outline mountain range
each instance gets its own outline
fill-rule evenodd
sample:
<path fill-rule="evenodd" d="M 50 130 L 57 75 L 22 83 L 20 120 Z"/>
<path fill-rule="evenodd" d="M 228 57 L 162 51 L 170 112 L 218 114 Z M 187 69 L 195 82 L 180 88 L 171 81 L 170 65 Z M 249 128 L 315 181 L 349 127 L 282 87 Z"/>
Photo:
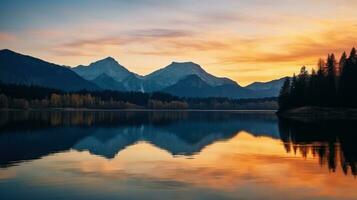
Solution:
<path fill-rule="evenodd" d="M 51 63 L 29 56 L 17 53 L 10 50 L 5 49 L 0 51 L 0 69 L 1 67 L 0 81 L 4 83 L 10 83 L 32 85 L 38 85 L 67 91 L 86 90 L 109 90 L 150 92 L 159 91 L 182 97 L 214 97 L 243 98 L 253 98 L 274 97 L 278 96 L 279 91 L 286 77 L 268 82 L 256 82 L 244 87 L 229 78 L 217 77 L 207 72 L 198 64 L 191 62 L 173 62 L 166 66 L 147 75 L 142 76 L 130 71 L 111 57 L 105 58 L 92 63 L 87 66 L 81 65 L 72 68 L 66 67 Z"/>

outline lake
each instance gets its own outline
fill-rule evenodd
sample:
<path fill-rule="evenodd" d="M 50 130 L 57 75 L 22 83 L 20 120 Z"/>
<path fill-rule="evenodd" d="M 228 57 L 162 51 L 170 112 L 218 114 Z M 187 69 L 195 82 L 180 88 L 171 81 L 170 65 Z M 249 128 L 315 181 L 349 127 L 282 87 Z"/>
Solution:
<path fill-rule="evenodd" d="M 210 199 L 214 200 L 229 199 L 357 199 L 356 161 L 357 157 L 357 130 L 356 121 L 339 121 L 311 122 L 307 120 L 279 120 L 273 112 L 241 112 L 229 111 L 223 112 L 135 111 L 7 111 L 0 113 L 0 198 L 5 200 L 18 199 L 70 199 L 151 199 L 155 200 L 162 199 Z"/>

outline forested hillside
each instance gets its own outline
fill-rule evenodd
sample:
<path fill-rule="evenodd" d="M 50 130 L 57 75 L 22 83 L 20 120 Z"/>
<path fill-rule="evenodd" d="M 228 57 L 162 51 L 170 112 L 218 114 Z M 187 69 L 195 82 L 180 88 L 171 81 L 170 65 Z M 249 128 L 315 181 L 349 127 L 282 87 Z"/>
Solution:
<path fill-rule="evenodd" d="M 60 90 L 36 86 L 17 85 L 9 84 L 0 84 L 0 109 L 6 109 L 10 108 L 21 109 L 36 109 L 59 108 L 75 108 L 98 109 L 248 109 L 271 110 L 277 109 L 277 98 L 251 99 L 243 99 L 241 100 L 225 98 L 216 98 L 212 97 L 206 98 L 183 98 L 160 92 L 147 93 L 137 92 L 123 92 L 107 90 L 101 91 L 88 91 L 84 90 L 76 92 L 68 92 Z"/>
<path fill-rule="evenodd" d="M 281 111 L 306 106 L 331 107 L 357 108 L 357 56 L 356 49 L 353 47 L 349 55 L 344 52 L 338 61 L 336 59 L 334 54 L 329 54 L 326 60 L 322 59 L 318 60 L 317 70 L 312 69 L 310 74 L 304 65 L 298 75 L 294 75 L 292 79 L 286 79 L 280 92 L 279 101 L 279 107 Z"/>

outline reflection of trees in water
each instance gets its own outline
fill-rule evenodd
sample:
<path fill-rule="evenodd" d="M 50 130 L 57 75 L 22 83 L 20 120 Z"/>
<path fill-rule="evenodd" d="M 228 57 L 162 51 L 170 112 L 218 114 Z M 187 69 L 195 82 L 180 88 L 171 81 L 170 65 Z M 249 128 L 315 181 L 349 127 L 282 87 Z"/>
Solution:
<path fill-rule="evenodd" d="M 345 120 L 343 121 L 305 122 L 296 120 L 280 119 L 279 122 L 279 128 L 282 141 L 283 140 L 286 151 L 289 152 L 300 153 L 303 157 L 307 157 L 311 153 L 313 157 L 318 157 L 320 165 L 327 165 L 332 172 L 336 171 L 336 168 L 340 167 L 346 175 L 350 171 L 355 177 L 357 174 L 357 149 L 356 147 L 357 129 L 354 125 L 355 121 L 349 121 Z"/>
<path fill-rule="evenodd" d="M 183 112 L 179 111 L 161 112 L 138 112 L 122 111 L 118 112 L 100 111 L 32 111 L 0 112 L 0 152 L 8 152 L 0 155 L 0 168 L 26 160 L 37 159 L 50 154 L 68 150 L 72 148 L 85 149 L 108 158 L 130 145 L 143 140 L 148 142 L 175 155 L 192 155 L 201 151 L 204 147 L 217 141 L 226 140 L 232 137 L 242 130 L 249 132 L 254 135 L 266 135 L 272 137 L 278 136 L 276 115 L 269 113 L 250 113 L 228 112 Z"/>
<path fill-rule="evenodd" d="M 275 123 L 276 117 L 270 113 L 262 114 L 250 113 L 219 112 L 192 112 L 164 111 L 166 112 L 158 111 L 145 112 L 135 111 L 120 111 L 116 112 L 100 111 L 17 111 L 13 112 L 0 112 L 0 127 L 3 130 L 7 128 L 22 128 L 17 125 L 21 123 L 22 127 L 41 128 L 47 126 L 51 127 L 58 126 L 91 126 L 95 124 L 98 125 L 109 126 L 132 125 L 150 124 L 159 126 L 183 120 L 202 121 L 208 122 L 210 121 L 214 122 L 240 119 L 243 120 L 260 120 Z"/>

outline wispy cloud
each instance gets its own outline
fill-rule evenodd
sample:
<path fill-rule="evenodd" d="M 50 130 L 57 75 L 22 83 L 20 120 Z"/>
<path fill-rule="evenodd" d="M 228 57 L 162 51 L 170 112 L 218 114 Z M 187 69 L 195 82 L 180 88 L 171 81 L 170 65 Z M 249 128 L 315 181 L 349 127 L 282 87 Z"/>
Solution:
<path fill-rule="evenodd" d="M 357 24 L 350 21 L 341 21 L 337 23 L 334 21 L 312 21 L 313 27 L 311 30 L 292 31 L 283 29 L 279 35 L 258 35 L 247 37 L 233 32 L 222 30 L 201 30 L 203 31 L 170 28 L 164 29 L 159 28 L 135 29 L 124 31 L 120 31 L 116 35 L 108 36 L 74 39 L 70 41 L 54 45 L 50 50 L 56 55 L 67 57 L 82 56 L 96 58 L 103 55 L 108 54 L 112 56 L 120 54 L 126 56 L 139 57 L 143 56 L 148 57 L 152 56 L 158 58 L 178 58 L 186 60 L 190 60 L 194 59 L 204 66 L 208 67 L 209 71 L 221 76 L 228 76 L 237 79 L 241 83 L 247 83 L 256 78 L 267 80 L 287 75 L 297 69 L 302 65 L 314 66 L 319 57 L 324 57 L 328 53 L 334 52 L 338 54 L 349 49 L 356 44 L 357 38 Z M 153 64 L 152 69 L 158 68 Z M 145 67 L 146 70 L 151 68 Z M 282 75 L 279 73 L 286 73 Z"/>
<path fill-rule="evenodd" d="M 332 52 L 340 53 L 357 45 L 357 15 L 355 11 L 357 1 L 351 0 L 302 0 L 298 1 L 288 0 L 223 0 L 219 1 L 213 0 L 202 1 L 180 0 L 165 1 L 155 0 L 137 0 L 133 1 L 77 1 L 70 6 L 60 1 L 51 3 L 41 2 L 41 6 L 33 3 L 8 1 L 0 9 L 1 20 L 0 45 L 9 48 L 13 48 L 58 63 L 69 65 L 84 64 L 105 56 L 112 56 L 129 66 L 136 66 L 132 70 L 141 73 L 147 73 L 154 70 L 172 60 L 191 60 L 198 62 L 210 72 L 220 76 L 227 76 L 243 83 L 251 82 L 258 77 L 261 81 L 288 75 L 301 65 L 314 65 L 318 58 Z"/>
<path fill-rule="evenodd" d="M 16 36 L 12 34 L 3 32 L 0 32 L 0 42 L 5 42 L 12 41 L 16 40 Z"/>
<path fill-rule="evenodd" d="M 177 50 L 177 47 L 182 46 L 178 40 L 188 40 L 193 37 L 194 37 L 195 33 L 191 31 L 181 30 L 177 29 L 158 29 L 137 29 L 129 31 L 124 31 L 119 33 L 114 36 L 109 36 L 97 37 L 85 39 L 81 38 L 59 44 L 54 44 L 51 50 L 58 55 L 66 56 L 70 54 L 75 55 L 83 55 L 82 53 L 84 50 L 97 49 L 97 51 L 104 48 L 113 47 L 121 47 L 131 45 L 136 45 L 141 44 L 155 46 L 158 51 L 153 52 L 147 51 L 143 51 L 139 50 L 133 51 L 128 50 L 127 52 L 136 52 L 139 54 L 161 54 L 159 53 L 166 54 L 161 49 L 175 48 L 172 50 Z M 196 44 L 196 48 L 200 48 L 199 44 Z M 202 44 L 201 49 L 204 45 L 208 44 Z"/>
<path fill-rule="evenodd" d="M 169 38 L 188 37 L 194 36 L 195 33 L 192 31 L 176 29 L 166 29 L 158 28 L 155 28 L 151 29 L 137 29 L 123 33 L 129 38 L 137 38 L 135 39 L 144 38 Z"/>

